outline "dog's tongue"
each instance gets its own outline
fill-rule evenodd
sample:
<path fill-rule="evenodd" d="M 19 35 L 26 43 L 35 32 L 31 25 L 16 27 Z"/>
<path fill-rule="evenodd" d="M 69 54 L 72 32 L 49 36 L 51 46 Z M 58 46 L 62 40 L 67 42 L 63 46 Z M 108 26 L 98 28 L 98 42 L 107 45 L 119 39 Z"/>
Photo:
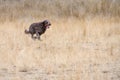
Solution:
<path fill-rule="evenodd" d="M 46 26 L 47 30 L 49 27 L 50 26 Z"/>
<path fill-rule="evenodd" d="M 47 28 L 50 28 L 48 25 Z"/>

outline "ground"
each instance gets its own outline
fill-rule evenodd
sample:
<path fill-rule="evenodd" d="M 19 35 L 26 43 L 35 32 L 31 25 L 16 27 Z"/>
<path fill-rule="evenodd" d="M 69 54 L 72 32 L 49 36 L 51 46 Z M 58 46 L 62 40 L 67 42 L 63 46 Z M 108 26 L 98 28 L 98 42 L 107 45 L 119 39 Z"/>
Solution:
<path fill-rule="evenodd" d="M 29 25 L 34 21 L 27 21 L 5 22 L 0 24 L 0 80 L 120 80 L 120 22 L 115 19 L 102 18 L 86 19 L 82 20 L 71 18 L 69 19 L 62 19 L 58 21 L 50 20 L 52 24 L 52 26 L 47 30 L 45 34 L 41 36 L 42 41 L 36 40 L 32 40 L 30 36 L 31 35 L 26 35 L 24 32 L 25 29 L 28 29 Z"/>

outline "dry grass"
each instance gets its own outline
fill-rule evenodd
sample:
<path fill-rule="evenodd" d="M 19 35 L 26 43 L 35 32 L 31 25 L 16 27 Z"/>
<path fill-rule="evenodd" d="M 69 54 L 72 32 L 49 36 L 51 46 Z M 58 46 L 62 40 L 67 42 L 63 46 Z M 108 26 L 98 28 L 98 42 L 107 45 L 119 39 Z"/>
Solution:
<path fill-rule="evenodd" d="M 83 20 L 80 21 L 75 19 L 61 20 L 58 22 L 54 22 L 53 20 L 51 28 L 42 36 L 42 41 L 38 41 L 38 40 L 35 41 L 31 39 L 30 35 L 26 35 L 25 36 L 24 31 L 26 27 L 27 29 L 29 24 L 27 24 L 24 22 L 9 22 L 2 24 L 1 23 L 0 32 L 0 64 L 1 70 L 0 74 L 3 75 L 3 74 L 11 80 L 18 78 L 15 80 L 23 79 L 28 80 L 32 78 L 34 78 L 34 80 L 45 79 L 51 80 L 55 79 L 59 80 L 63 79 L 72 80 L 88 80 L 93 78 L 96 80 L 109 80 L 113 78 L 116 79 L 114 80 L 119 79 L 119 72 L 120 66 L 119 68 L 120 58 L 119 60 L 120 54 L 120 26 L 119 28 L 120 23 L 113 20 L 114 21 L 107 19 L 95 18 L 91 20 L 87 19 Z M 6 74 L 3 73 L 4 69 L 7 69 Z M 22 75 L 21 71 L 26 71 Z M 116 72 L 114 75 L 114 70 L 114 67 Z M 30 77 L 25 76 L 23 75 L 29 75 Z M 7 75 L 11 75 L 12 76 L 7 76 Z M 116 76 L 118 77 L 113 77 Z"/>
<path fill-rule="evenodd" d="M 93 17 L 97 16 L 110 17 L 120 17 L 120 0 L 63 0 L 65 1 L 57 0 L 0 0 L 0 20 L 1 22 L 10 21 L 22 20 L 23 21 L 30 20 L 34 20 L 38 19 L 39 20 L 45 18 L 47 18 L 55 20 L 55 18 L 61 18 L 59 17 L 66 19 L 64 18 L 74 17 L 80 19 L 82 19 L 86 17 Z"/>
<path fill-rule="evenodd" d="M 11 0 L 11 2 L 7 0 L 0 0 L 0 38 L 0 80 L 120 80 L 120 53 L 120 31 L 119 4 L 119 0 L 107 0 L 104 3 L 104 0 L 100 0 L 101 4 L 97 6 L 97 7 L 93 9 L 94 6 L 98 4 L 95 0 L 77 0 L 74 2 L 71 0 L 68 4 L 68 0 L 63 1 L 53 0 L 52 1 L 48 0 L 43 0 L 39 0 L 35 1 L 36 6 L 33 4 L 34 0 Z M 47 17 L 52 23 L 51 29 L 47 30 L 45 34 L 41 36 L 42 41 L 34 40 L 31 39 L 30 35 L 24 34 L 24 30 L 28 28 L 31 23 L 41 21 Z M 91 11 L 86 12 L 82 15 L 81 11 L 77 12 L 75 11 L 81 10 L 85 10 L 87 9 Z M 79 3 L 84 3 L 83 7 L 86 5 L 87 8 L 80 8 Z M 110 8 L 110 1 L 112 1 L 111 8 L 106 11 L 109 6 Z M 95 4 L 88 7 L 88 4 L 92 2 Z M 70 6 L 73 2 L 74 3 L 72 7 L 73 8 L 72 13 Z M 43 5 L 46 11 L 42 10 Z"/>

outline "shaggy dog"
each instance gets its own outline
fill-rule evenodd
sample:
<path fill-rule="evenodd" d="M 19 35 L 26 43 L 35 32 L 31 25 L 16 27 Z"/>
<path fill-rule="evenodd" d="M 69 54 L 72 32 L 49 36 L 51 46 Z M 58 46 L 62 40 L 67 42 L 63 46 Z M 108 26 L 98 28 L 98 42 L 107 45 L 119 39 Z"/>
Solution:
<path fill-rule="evenodd" d="M 25 30 L 26 35 L 27 34 L 31 34 L 31 38 L 35 39 L 38 38 L 36 39 L 40 40 L 40 36 L 44 33 L 45 33 L 46 29 L 50 28 L 48 27 L 52 25 L 51 24 L 48 20 L 44 20 L 44 21 L 36 23 L 32 23 L 29 28 L 29 30 Z M 34 34 L 36 34 L 36 38 L 35 36 L 34 38 Z"/>

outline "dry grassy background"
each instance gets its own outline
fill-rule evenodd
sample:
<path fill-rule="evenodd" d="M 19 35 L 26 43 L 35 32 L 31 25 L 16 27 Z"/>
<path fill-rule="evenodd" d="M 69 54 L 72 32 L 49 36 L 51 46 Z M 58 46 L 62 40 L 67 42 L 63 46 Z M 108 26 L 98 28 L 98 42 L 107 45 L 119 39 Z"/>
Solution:
<path fill-rule="evenodd" d="M 120 0 L 0 0 L 0 80 L 120 80 Z M 42 41 L 34 40 L 33 41 L 29 35 L 24 34 L 24 30 L 28 28 L 31 23 L 41 21 L 45 19 L 49 19 L 53 25 L 46 32 L 45 34 L 41 36 Z"/>

